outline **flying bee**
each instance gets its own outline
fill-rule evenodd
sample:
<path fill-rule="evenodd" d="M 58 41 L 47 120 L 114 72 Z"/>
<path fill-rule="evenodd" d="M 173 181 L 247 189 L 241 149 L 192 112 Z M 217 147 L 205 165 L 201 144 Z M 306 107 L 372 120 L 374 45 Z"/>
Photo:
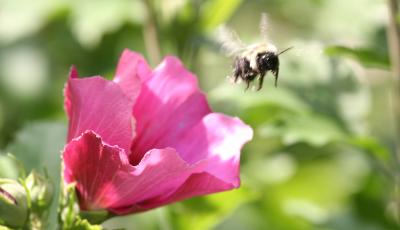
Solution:
<path fill-rule="evenodd" d="M 234 56 L 233 71 L 233 78 L 235 83 L 240 79 L 247 84 L 246 91 L 249 87 L 251 82 L 255 80 L 258 76 L 259 81 L 257 91 L 262 88 L 265 75 L 270 71 L 275 76 L 275 86 L 276 88 L 279 74 L 279 55 L 291 49 L 291 47 L 279 52 L 277 48 L 272 44 L 268 42 L 267 33 L 267 16 L 264 12 L 261 16 L 260 25 L 260 32 L 263 38 L 262 42 L 255 44 L 246 46 L 239 38 L 235 32 L 230 30 L 225 27 L 221 28 L 219 35 L 219 39 L 222 44 L 222 49 L 230 56 Z"/>

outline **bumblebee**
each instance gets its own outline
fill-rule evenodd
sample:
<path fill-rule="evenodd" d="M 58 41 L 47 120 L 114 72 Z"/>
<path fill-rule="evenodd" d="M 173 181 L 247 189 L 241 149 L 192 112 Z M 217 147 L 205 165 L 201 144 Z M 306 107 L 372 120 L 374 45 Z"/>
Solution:
<path fill-rule="evenodd" d="M 260 21 L 260 32 L 263 37 L 263 41 L 259 43 L 247 46 L 243 44 L 234 31 L 229 31 L 225 26 L 221 29 L 219 38 L 222 42 L 222 49 L 230 56 L 234 56 L 233 71 L 233 79 L 235 83 L 240 79 L 247 84 L 246 91 L 249 87 L 251 82 L 255 80 L 258 76 L 259 81 L 258 84 L 257 91 L 262 88 L 265 75 L 270 72 L 275 76 L 275 86 L 276 88 L 279 75 L 279 55 L 287 51 L 293 47 L 290 47 L 280 52 L 277 49 L 274 45 L 268 42 L 267 35 L 267 17 L 265 13 L 263 13 Z"/>

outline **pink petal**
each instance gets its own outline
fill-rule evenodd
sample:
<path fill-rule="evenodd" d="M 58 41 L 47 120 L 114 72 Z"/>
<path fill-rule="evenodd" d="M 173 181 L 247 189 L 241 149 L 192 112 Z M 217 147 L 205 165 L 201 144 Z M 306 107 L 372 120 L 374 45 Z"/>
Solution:
<path fill-rule="evenodd" d="M 63 156 L 65 168 L 64 171 L 64 178 L 67 183 L 76 182 L 82 210 L 86 210 L 109 209 L 110 210 L 128 207 L 134 211 L 142 210 L 138 203 L 176 191 L 187 179 L 191 174 L 200 168 L 191 167 L 179 157 L 173 149 L 152 150 L 147 153 L 139 165 L 135 166 L 130 165 L 124 151 L 116 146 L 110 146 L 102 142 L 101 138 L 91 131 L 87 131 L 81 136 L 73 140 L 66 146 Z"/>
<path fill-rule="evenodd" d="M 208 165 L 212 160 L 221 163 L 216 167 L 226 167 L 225 162 L 214 157 L 191 165 L 187 164 L 172 148 L 162 149 L 155 149 L 148 152 L 137 166 L 130 165 L 124 150 L 116 146 L 111 146 L 103 142 L 100 137 L 91 131 L 87 131 L 79 137 L 72 140 L 66 147 L 63 154 L 64 166 L 64 178 L 67 183 L 76 183 L 80 203 L 82 210 L 92 210 L 107 209 L 118 214 L 124 214 L 142 211 L 194 196 L 227 190 L 238 186 L 235 180 L 226 181 L 218 177 L 221 175 L 211 175 Z"/>
<path fill-rule="evenodd" d="M 119 61 L 114 79 L 114 83 L 115 82 L 120 85 L 120 86 L 123 91 L 131 100 L 135 100 L 140 91 L 140 87 L 142 82 L 149 78 L 151 74 L 151 70 L 147 63 L 141 54 L 125 49 L 122 54 Z"/>
<path fill-rule="evenodd" d="M 102 209 L 106 207 L 98 199 L 103 187 L 107 185 L 117 173 L 122 169 L 129 169 L 129 163 L 126 155 L 123 150 L 116 146 L 110 146 L 102 143 L 101 138 L 91 131 L 87 131 L 77 138 L 73 139 L 65 148 L 63 153 L 64 171 L 64 180 L 68 183 L 76 182 L 77 189 L 79 194 L 81 208 L 85 210 L 89 209 L 91 210 Z"/>
<path fill-rule="evenodd" d="M 70 117 L 71 117 L 72 110 L 72 106 L 70 98 L 72 97 L 69 87 L 68 81 L 66 85 L 65 84 L 64 93 L 65 97 L 64 100 L 64 108 L 69 118 Z M 79 78 L 79 76 L 77 70 L 75 66 L 71 66 L 69 74 L 69 79 L 72 79 Z"/>
<path fill-rule="evenodd" d="M 244 144 L 252 139 L 253 133 L 251 128 L 243 123 L 240 119 L 227 116 L 223 114 L 211 113 L 206 116 L 183 137 L 179 142 L 179 143 L 173 146 L 184 160 L 190 164 L 201 163 L 205 164 L 204 171 L 217 178 L 238 187 L 240 183 L 239 179 L 240 155 L 241 150 Z"/>
<path fill-rule="evenodd" d="M 131 141 L 133 137 L 133 130 L 132 126 L 133 120 L 131 113 L 134 102 L 128 99 L 117 84 L 111 81 L 106 80 L 100 77 L 93 77 L 80 79 L 72 77 L 75 71 L 73 68 L 72 74 L 68 81 L 65 91 L 65 105 L 69 119 L 68 142 L 72 139 L 79 136 L 87 130 L 92 130 L 102 136 L 105 141 L 113 145 L 117 145 L 129 153 Z"/>
<path fill-rule="evenodd" d="M 186 69 L 178 59 L 173 57 L 167 57 L 155 70 L 151 78 L 143 84 L 140 94 L 134 107 L 133 113 L 137 123 L 136 130 L 137 135 L 132 144 L 132 152 L 130 159 L 132 163 L 137 164 L 146 152 L 153 148 L 164 148 L 172 145 L 181 139 L 187 129 L 189 129 L 199 121 L 202 117 L 211 111 L 204 95 L 199 89 L 196 77 Z"/>
<path fill-rule="evenodd" d="M 232 118 L 222 114 L 213 113 L 206 116 L 200 121 L 180 140 L 179 144 L 175 145 L 180 157 L 188 163 L 192 167 L 191 175 L 180 185 L 172 192 L 164 192 L 159 195 L 136 204 L 135 207 L 129 207 L 117 208 L 112 211 L 118 214 L 123 214 L 146 210 L 195 196 L 208 194 L 227 190 L 239 187 L 240 183 L 239 167 L 240 153 L 242 146 L 247 142 L 252 139 L 253 133 L 252 129 L 236 118 Z M 168 161 L 164 164 L 170 164 Z"/>
<path fill-rule="evenodd" d="M 205 195 L 228 190 L 238 187 L 231 184 L 223 181 L 213 176 L 208 173 L 202 172 L 204 173 L 195 173 L 190 176 L 178 189 L 171 193 L 162 194 L 157 197 L 150 199 L 144 201 L 139 203 L 134 206 L 130 206 L 121 208 L 113 209 L 113 212 L 119 215 L 123 215 L 128 214 L 134 212 L 140 212 L 144 211 L 179 201 L 196 196 Z"/>

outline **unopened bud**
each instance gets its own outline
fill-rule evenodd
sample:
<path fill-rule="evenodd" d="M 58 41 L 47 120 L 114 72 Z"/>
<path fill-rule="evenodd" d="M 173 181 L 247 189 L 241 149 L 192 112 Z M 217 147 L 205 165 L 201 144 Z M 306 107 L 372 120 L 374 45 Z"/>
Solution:
<path fill-rule="evenodd" d="M 18 228 L 23 226 L 27 220 L 28 214 L 28 209 L 26 192 L 23 186 L 14 180 L 8 179 L 0 179 L 0 220 L 1 224 L 11 227 Z"/>
<path fill-rule="evenodd" d="M 29 191 L 30 191 L 30 195 L 32 206 L 32 208 L 37 209 L 43 209 L 43 210 L 50 206 L 53 198 L 53 194 L 54 190 L 53 185 L 49 179 L 44 176 L 33 170 L 26 179 L 26 185 Z"/>

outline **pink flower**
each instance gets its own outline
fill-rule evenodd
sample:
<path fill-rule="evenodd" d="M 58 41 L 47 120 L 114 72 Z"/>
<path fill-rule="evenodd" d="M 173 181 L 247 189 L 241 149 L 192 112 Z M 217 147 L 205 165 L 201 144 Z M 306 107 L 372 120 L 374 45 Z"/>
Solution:
<path fill-rule="evenodd" d="M 252 138 L 252 129 L 237 118 L 233 118 L 219 113 L 212 113 L 205 96 L 200 90 L 195 76 L 183 67 L 182 63 L 175 57 L 168 57 L 153 71 L 140 54 L 125 50 L 120 59 L 114 79 L 110 81 L 98 76 L 79 79 L 76 69 L 72 68 L 65 92 L 65 108 L 69 118 L 68 143 L 63 151 L 64 171 L 64 179 L 67 184 L 75 181 L 81 209 L 86 210 L 95 210 L 106 209 L 119 215 L 143 211 L 190 197 L 218 192 L 239 187 L 240 181 L 239 174 L 240 152 L 243 145 Z"/>

